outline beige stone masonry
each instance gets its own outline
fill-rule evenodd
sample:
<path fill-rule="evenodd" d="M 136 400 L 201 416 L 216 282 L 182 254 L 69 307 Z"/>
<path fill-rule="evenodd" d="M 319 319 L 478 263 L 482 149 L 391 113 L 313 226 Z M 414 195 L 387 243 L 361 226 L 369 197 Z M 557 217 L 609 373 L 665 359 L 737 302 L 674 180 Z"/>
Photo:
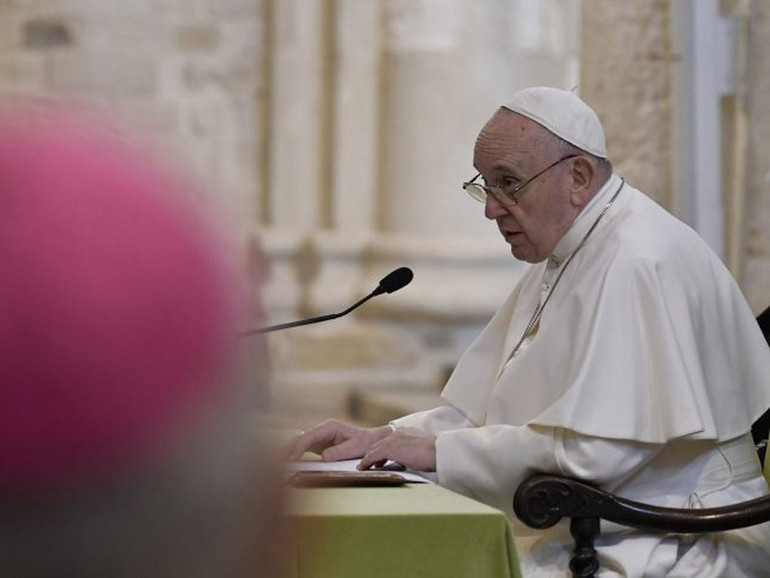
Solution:
<path fill-rule="evenodd" d="M 603 123 L 606 135 L 608 152 L 615 164 L 616 172 L 626 177 L 630 183 L 652 196 L 666 208 L 672 209 L 672 133 L 673 129 L 670 28 L 670 0 L 582 0 L 582 63 L 579 93 L 597 112 Z"/>

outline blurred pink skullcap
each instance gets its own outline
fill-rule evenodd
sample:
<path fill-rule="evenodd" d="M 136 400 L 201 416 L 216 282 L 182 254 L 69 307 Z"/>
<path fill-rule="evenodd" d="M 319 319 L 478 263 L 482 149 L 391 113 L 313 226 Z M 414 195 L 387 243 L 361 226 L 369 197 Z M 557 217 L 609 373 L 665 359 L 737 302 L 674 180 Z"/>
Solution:
<path fill-rule="evenodd" d="M 156 446 L 198 406 L 214 398 L 223 386 L 222 371 L 232 335 L 233 280 L 215 235 L 184 199 L 186 185 L 157 170 L 153 163 L 103 131 L 88 129 L 89 124 L 54 113 L 45 118 L 24 113 L 0 119 L 0 492 L 59 489 L 124 467 Z"/>

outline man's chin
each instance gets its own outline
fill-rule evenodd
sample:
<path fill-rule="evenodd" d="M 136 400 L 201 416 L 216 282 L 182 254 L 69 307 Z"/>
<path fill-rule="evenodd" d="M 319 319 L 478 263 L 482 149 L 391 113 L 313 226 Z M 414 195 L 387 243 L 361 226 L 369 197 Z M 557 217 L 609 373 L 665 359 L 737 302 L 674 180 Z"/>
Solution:
<path fill-rule="evenodd" d="M 543 261 L 547 258 L 545 256 L 541 256 L 526 249 L 527 248 L 517 247 L 511 244 L 511 252 L 514 257 L 518 260 L 531 264 L 535 264 Z"/>

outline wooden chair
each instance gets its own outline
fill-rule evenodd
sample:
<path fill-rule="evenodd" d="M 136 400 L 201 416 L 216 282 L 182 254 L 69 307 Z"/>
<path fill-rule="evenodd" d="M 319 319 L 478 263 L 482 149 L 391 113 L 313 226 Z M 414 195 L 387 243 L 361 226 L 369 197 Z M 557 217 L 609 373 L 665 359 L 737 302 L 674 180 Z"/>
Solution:
<path fill-rule="evenodd" d="M 639 529 L 683 534 L 716 532 L 751 526 L 770 521 L 770 495 L 726 507 L 699 509 L 682 509 L 658 507 L 622 498 L 578 480 L 555 475 L 538 474 L 531 477 L 519 486 L 514 496 L 514 510 L 518 518 L 530 527 L 544 529 L 551 527 L 565 517 L 570 518 L 570 529 L 575 546 L 569 566 L 574 578 L 592 578 L 600 567 L 593 541 L 600 532 L 600 519 Z"/>
<path fill-rule="evenodd" d="M 770 408 L 752 425 L 752 433 L 760 459 L 764 464 L 768 433 L 770 430 Z M 764 336 L 770 346 L 770 306 L 757 317 L 757 321 Z M 770 484 L 770 476 L 768 480 Z"/>
<path fill-rule="evenodd" d="M 570 518 L 570 530 L 575 545 L 569 566 L 574 578 L 592 578 L 600 567 L 593 541 L 600 532 L 600 519 L 643 530 L 685 534 L 719 532 L 746 527 L 770 521 L 770 495 L 725 507 L 701 509 L 683 509 L 659 507 L 622 498 L 578 480 L 556 475 L 538 474 L 529 478 L 518 487 L 514 497 L 514 512 L 520 520 L 532 528 L 543 529 L 552 527 L 563 518 Z M 751 427 L 761 460 L 764 455 L 768 432 L 770 428 L 770 409 Z M 770 346 L 770 307 L 756 319 Z M 765 464 L 765 475 L 770 483 L 770 459 Z"/>

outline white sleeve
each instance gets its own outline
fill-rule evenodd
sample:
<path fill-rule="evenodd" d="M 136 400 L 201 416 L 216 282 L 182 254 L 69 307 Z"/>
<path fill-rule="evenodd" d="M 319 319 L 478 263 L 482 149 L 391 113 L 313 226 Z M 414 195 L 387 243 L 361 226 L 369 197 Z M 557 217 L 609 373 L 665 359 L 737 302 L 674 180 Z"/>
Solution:
<path fill-rule="evenodd" d="M 610 490 L 648 463 L 663 446 L 626 440 L 614 440 L 581 435 L 569 430 L 531 426 L 490 425 L 481 427 L 447 431 L 438 434 L 436 444 L 438 481 L 443 486 L 503 510 L 507 513 L 512 514 L 512 500 L 518 485 L 533 473 L 554 473 L 583 479 Z"/>
<path fill-rule="evenodd" d="M 476 426 L 464 414 L 452 406 L 447 405 L 424 411 L 414 413 L 389 422 L 398 428 L 407 427 L 413 427 L 437 436 L 440 432 L 463 428 L 470 428 Z"/>

